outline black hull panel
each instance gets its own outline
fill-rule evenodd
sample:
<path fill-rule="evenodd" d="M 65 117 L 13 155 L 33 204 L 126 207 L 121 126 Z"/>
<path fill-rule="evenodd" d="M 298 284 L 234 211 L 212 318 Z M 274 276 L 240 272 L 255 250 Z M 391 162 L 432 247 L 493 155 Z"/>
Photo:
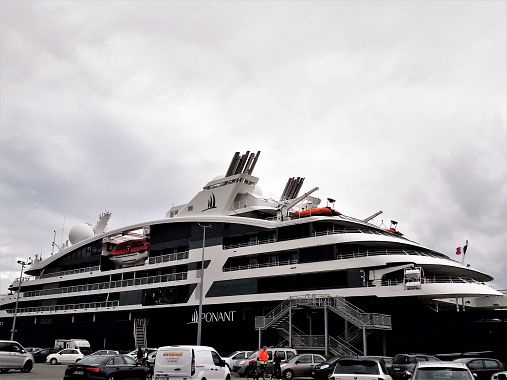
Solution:
<path fill-rule="evenodd" d="M 365 311 L 392 314 L 393 331 L 374 331 L 367 334 L 368 354 L 385 354 L 392 355 L 402 352 L 417 352 L 438 353 L 492 350 L 498 356 L 507 360 L 507 311 L 480 311 L 468 309 L 457 313 L 453 308 L 436 312 L 415 298 L 386 299 L 359 298 L 350 300 Z M 133 320 L 140 317 L 148 319 L 147 332 L 149 348 L 172 344 L 196 344 L 197 326 L 197 307 L 188 307 L 148 309 L 129 312 L 121 311 L 70 316 L 17 317 L 15 339 L 27 346 L 52 346 L 56 338 L 80 338 L 89 340 L 93 349 L 106 348 L 128 350 L 134 349 Z M 225 304 L 203 307 L 204 316 L 202 332 L 202 344 L 215 347 L 219 352 L 224 353 L 238 349 L 252 349 L 258 346 L 259 333 L 254 328 L 254 317 L 264 315 L 280 302 L 263 302 L 259 303 Z M 294 310 L 293 324 L 306 333 L 324 334 L 324 318 L 322 309 L 302 309 Z M 347 325 L 340 317 L 329 313 L 329 335 L 343 335 Z M 262 344 L 275 345 L 285 343 L 275 330 L 262 331 Z M 12 318 L 0 320 L 0 339 L 9 339 Z M 362 341 L 358 341 L 355 346 L 362 350 Z"/>

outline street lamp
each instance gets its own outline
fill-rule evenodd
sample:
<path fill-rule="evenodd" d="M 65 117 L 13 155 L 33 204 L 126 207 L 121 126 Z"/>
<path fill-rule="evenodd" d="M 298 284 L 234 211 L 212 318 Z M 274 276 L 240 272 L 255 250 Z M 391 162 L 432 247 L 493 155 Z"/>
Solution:
<path fill-rule="evenodd" d="M 211 228 L 211 225 L 205 225 L 198 223 L 199 226 L 203 228 L 202 252 L 201 265 L 201 271 L 200 288 L 199 297 L 198 322 L 197 341 L 197 345 L 201 345 L 202 320 L 202 312 L 203 294 L 203 290 L 204 268 L 204 255 L 206 235 L 206 228 Z"/>
<path fill-rule="evenodd" d="M 18 286 L 14 312 L 13 321 L 11 332 L 10 340 L 12 341 L 14 338 L 15 329 L 16 321 L 18 306 L 20 292 L 21 284 L 23 280 L 23 271 L 25 266 L 31 264 L 31 262 L 23 260 L 24 259 L 19 259 L 18 258 L 17 263 L 21 265 L 21 271 Z"/>

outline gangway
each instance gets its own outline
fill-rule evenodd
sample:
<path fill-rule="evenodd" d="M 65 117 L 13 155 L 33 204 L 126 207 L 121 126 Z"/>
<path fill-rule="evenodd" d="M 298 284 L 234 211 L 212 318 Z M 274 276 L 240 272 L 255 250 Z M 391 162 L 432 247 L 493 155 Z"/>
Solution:
<path fill-rule="evenodd" d="M 367 313 L 341 297 L 326 295 L 307 294 L 307 295 L 289 297 L 265 315 L 255 317 L 255 326 L 259 334 L 259 347 L 261 343 L 262 331 L 272 328 L 277 330 L 288 342 L 289 346 L 301 349 L 323 349 L 327 355 L 329 351 L 338 355 L 367 355 L 367 330 L 392 330 L 391 316 L 386 314 Z M 293 310 L 300 308 L 315 309 L 324 309 L 324 335 L 306 335 L 292 323 Z M 345 337 L 331 337 L 328 333 L 328 312 L 332 312 L 354 327 L 347 330 Z M 362 352 L 352 344 L 358 340 L 359 335 L 362 335 Z"/>

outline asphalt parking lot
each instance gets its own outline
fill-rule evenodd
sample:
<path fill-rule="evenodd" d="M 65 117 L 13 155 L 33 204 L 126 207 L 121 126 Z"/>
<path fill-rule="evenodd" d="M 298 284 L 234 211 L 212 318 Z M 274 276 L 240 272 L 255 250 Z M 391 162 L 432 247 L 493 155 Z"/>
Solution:
<path fill-rule="evenodd" d="M 5 374 L 0 374 L 0 380 L 18 380 L 22 379 L 45 380 L 63 380 L 65 370 L 68 365 L 52 365 L 41 363 L 36 363 L 33 368 L 31 372 L 27 373 L 22 373 L 16 370 L 11 370 Z"/>
<path fill-rule="evenodd" d="M 36 363 L 34 367 L 30 373 L 22 373 L 19 371 L 10 370 L 7 374 L 0 374 L 0 380 L 22 380 L 26 379 L 41 380 L 63 380 L 65 369 L 68 365 L 52 365 L 40 363 Z M 240 378 L 236 374 L 232 374 L 233 378 Z"/>

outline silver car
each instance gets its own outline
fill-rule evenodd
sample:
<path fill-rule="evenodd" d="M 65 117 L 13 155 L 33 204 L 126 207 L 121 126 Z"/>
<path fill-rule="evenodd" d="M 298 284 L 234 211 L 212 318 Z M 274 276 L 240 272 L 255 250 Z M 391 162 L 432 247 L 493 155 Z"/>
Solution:
<path fill-rule="evenodd" d="M 0 373 L 7 373 L 11 369 L 16 369 L 20 370 L 25 373 L 30 372 L 33 366 L 34 360 L 32 354 L 26 351 L 18 342 L 14 341 L 0 340 Z"/>
<path fill-rule="evenodd" d="M 318 364 L 322 363 L 326 360 L 323 356 L 316 354 L 301 354 L 296 356 L 287 362 L 281 364 L 281 371 L 282 377 L 288 380 L 292 379 L 294 377 L 311 377 L 313 368 Z"/>
<path fill-rule="evenodd" d="M 450 362 L 441 361 L 437 362 L 419 362 L 416 366 L 413 373 L 407 373 L 407 375 L 411 375 L 411 379 L 416 380 L 428 380 L 432 379 L 447 380 L 474 380 L 474 377 L 467 366 L 463 363 L 459 362 Z"/>
<path fill-rule="evenodd" d="M 342 358 L 337 361 L 333 373 L 329 378 L 332 380 L 392 380 L 391 376 L 388 373 L 387 369 L 383 360 L 373 359 L 366 357 L 351 357 L 349 358 Z"/>

